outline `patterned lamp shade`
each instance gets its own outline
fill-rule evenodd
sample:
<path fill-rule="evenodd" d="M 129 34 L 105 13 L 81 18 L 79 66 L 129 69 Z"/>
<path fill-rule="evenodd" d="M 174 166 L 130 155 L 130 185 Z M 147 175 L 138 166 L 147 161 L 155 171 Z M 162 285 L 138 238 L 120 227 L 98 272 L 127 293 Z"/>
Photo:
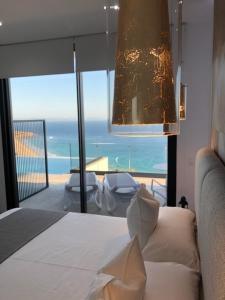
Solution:
<path fill-rule="evenodd" d="M 120 8 L 118 18 L 118 31 L 115 72 L 114 95 L 111 118 L 112 126 L 123 126 L 125 133 L 121 128 L 116 131 L 126 135 L 127 128 L 136 127 L 135 134 L 138 135 L 140 125 L 145 126 L 144 135 L 152 135 L 148 130 L 146 126 L 151 125 L 161 125 L 158 134 L 162 135 L 177 134 L 177 123 L 179 123 L 179 107 L 175 98 L 174 84 L 172 66 L 172 57 L 170 41 L 170 31 L 168 7 L 168 0 L 120 0 L 119 4 Z M 157 132 L 153 130 L 153 135 Z"/>

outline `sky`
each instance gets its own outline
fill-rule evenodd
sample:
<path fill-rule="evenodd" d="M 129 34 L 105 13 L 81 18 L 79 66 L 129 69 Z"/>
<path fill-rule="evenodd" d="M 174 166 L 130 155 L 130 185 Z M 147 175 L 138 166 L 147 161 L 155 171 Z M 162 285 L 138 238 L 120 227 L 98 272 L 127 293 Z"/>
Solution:
<path fill-rule="evenodd" d="M 37 76 L 30 77 L 16 78 L 10 79 L 13 120 L 25 120 L 44 119 L 48 121 L 66 121 L 77 120 L 77 106 L 76 79 L 75 74 L 67 74 L 63 75 Z M 96 71 L 92 72 L 83 72 L 83 87 L 85 120 L 106 120 L 107 118 L 108 105 L 107 90 L 107 75 L 106 71 Z"/>

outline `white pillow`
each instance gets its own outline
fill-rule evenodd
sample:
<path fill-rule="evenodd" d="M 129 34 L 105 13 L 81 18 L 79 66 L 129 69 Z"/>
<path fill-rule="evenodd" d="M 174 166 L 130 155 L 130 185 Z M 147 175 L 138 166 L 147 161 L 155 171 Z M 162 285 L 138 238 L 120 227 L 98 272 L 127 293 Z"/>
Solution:
<path fill-rule="evenodd" d="M 145 246 L 150 236 L 153 232 L 157 224 L 158 219 L 159 207 L 159 203 L 146 189 L 143 185 L 133 198 L 132 197 L 131 202 L 127 210 L 127 221 L 129 232 L 131 238 L 137 235 L 139 240 L 141 249 Z"/>
<path fill-rule="evenodd" d="M 99 271 L 95 279 L 92 284 L 90 292 L 87 300 L 142 300 L 144 295 L 145 290 L 146 278 L 145 268 L 142 256 L 137 237 L 135 237 L 116 257 Z"/>
<path fill-rule="evenodd" d="M 186 265 L 187 266 L 196 270 L 199 270 L 199 257 L 196 243 L 195 222 L 195 216 L 193 212 L 187 209 L 177 208 L 173 207 L 164 207 L 159 209 L 159 214 L 158 223 L 153 233 L 150 237 L 147 243 L 142 252 L 143 254 L 144 260 L 148 261 L 161 262 L 174 262 Z"/>
<path fill-rule="evenodd" d="M 144 300 L 199 300 L 200 281 L 200 277 L 199 273 L 183 265 L 174 263 L 163 263 L 145 262 L 147 277 L 146 287 Z"/>

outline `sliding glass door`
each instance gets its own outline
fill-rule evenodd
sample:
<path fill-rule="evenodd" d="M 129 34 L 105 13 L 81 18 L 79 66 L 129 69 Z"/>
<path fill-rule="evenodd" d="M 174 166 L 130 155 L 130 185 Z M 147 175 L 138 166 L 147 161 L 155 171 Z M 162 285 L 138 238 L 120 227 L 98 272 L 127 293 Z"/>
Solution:
<path fill-rule="evenodd" d="M 91 174 L 88 180 L 87 211 L 90 213 L 94 213 L 124 217 L 131 198 L 138 188 L 141 183 L 144 183 L 149 191 L 153 193 L 162 206 L 167 204 L 167 137 L 153 138 L 137 138 L 113 136 L 109 133 L 108 126 L 108 110 L 107 77 L 107 70 L 98 71 L 82 72 L 82 79 L 85 129 L 86 167 L 86 172 Z"/>
<path fill-rule="evenodd" d="M 15 149 L 16 172 L 19 195 L 20 206 L 44 209 L 73 211 L 125 217 L 127 208 L 132 197 L 141 184 L 145 184 L 147 188 L 159 201 L 162 206 L 167 205 L 167 165 L 168 141 L 167 137 L 152 138 L 132 137 L 121 137 L 111 135 L 108 128 L 108 111 L 107 70 L 89 71 L 78 73 L 81 80 L 77 81 L 81 96 L 79 100 L 84 112 L 78 120 L 76 74 L 38 76 L 14 78 L 10 80 L 11 101 L 13 120 L 13 133 Z M 85 181 L 81 186 L 80 174 L 81 156 L 84 160 Z M 82 197 L 82 191 L 85 192 L 86 197 Z M 84 128 L 83 143 L 81 137 Z"/>
<path fill-rule="evenodd" d="M 63 74 L 59 75 L 38 76 L 14 78 L 10 80 L 11 102 L 13 121 L 16 167 L 17 179 L 20 204 L 23 207 L 58 210 L 80 211 L 80 188 L 79 169 L 80 165 L 79 158 L 78 135 L 77 110 L 77 101 L 76 78 L 75 74 Z"/>

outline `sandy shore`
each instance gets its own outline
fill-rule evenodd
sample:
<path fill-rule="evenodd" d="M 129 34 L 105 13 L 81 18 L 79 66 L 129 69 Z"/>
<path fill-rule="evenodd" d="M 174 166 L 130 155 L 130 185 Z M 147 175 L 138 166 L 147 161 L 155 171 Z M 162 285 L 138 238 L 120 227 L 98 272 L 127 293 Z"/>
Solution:
<path fill-rule="evenodd" d="M 25 144 L 23 139 L 28 138 L 32 138 L 34 135 L 34 133 L 30 132 L 15 131 L 14 134 L 15 152 L 17 156 L 32 157 L 36 157 L 40 156 L 40 152 L 35 150 L 32 148 Z"/>

